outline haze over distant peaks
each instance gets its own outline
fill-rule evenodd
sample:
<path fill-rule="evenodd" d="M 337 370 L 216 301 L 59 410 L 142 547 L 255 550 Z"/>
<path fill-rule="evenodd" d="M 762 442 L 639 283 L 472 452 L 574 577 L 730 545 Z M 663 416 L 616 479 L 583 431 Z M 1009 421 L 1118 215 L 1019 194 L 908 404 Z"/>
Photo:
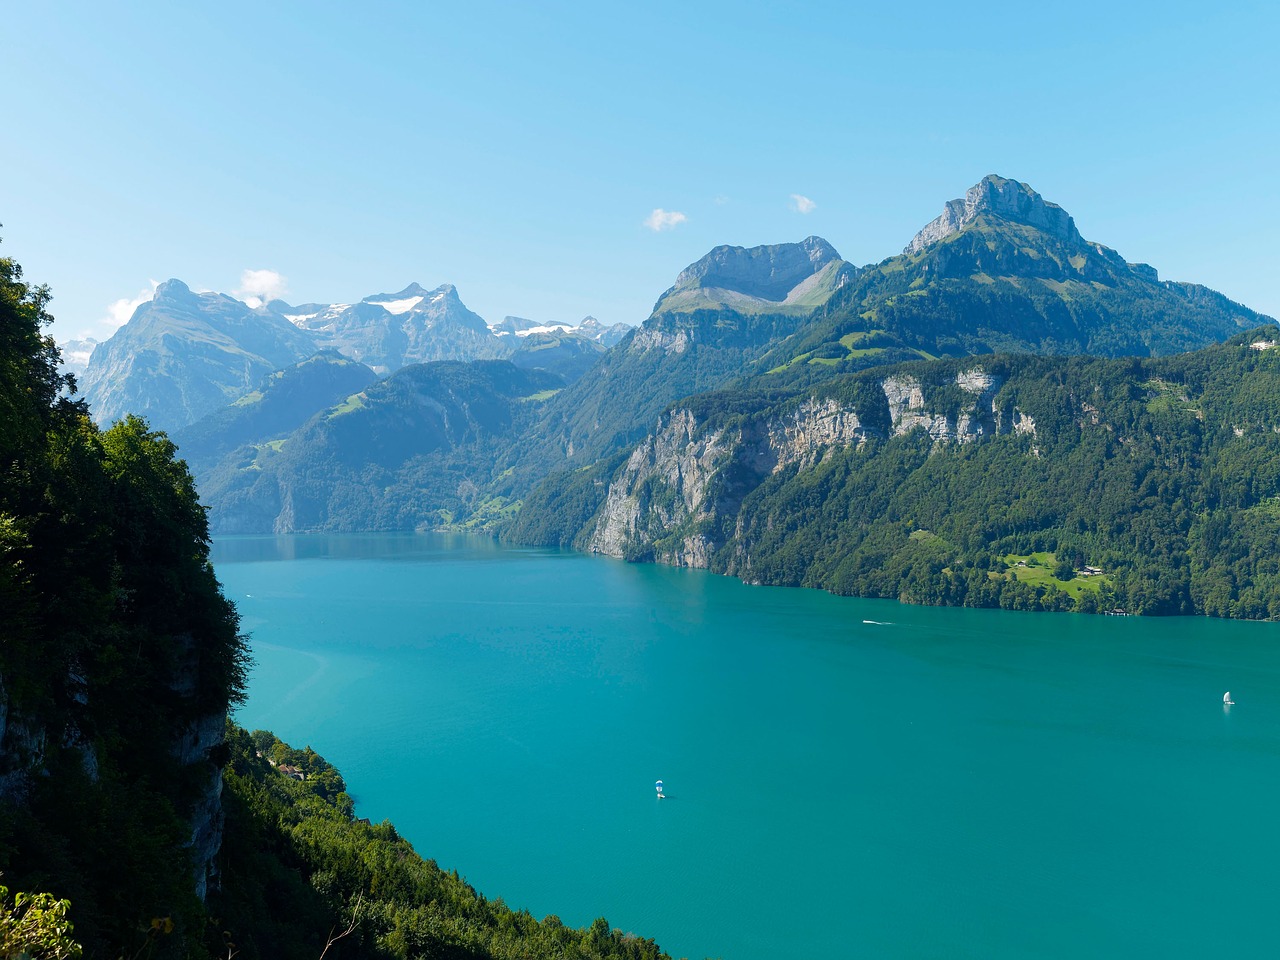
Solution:
<path fill-rule="evenodd" d="M 151 300 L 140 305 L 128 322 L 92 351 L 80 386 L 97 422 L 109 422 L 131 412 L 147 416 L 157 428 L 168 429 L 188 423 L 243 395 L 268 373 L 311 355 L 316 349 L 313 338 L 267 308 L 252 308 L 231 296 L 215 293 L 195 293 L 181 280 L 172 279 L 158 285 Z"/>
<path fill-rule="evenodd" d="M 1068 244 L 1083 245 L 1085 241 L 1077 230 L 1072 217 L 1060 206 L 1046 200 L 1027 184 L 991 174 L 967 190 L 964 198 L 948 201 L 941 215 L 922 228 L 903 251 L 907 255 L 914 255 L 929 245 L 961 230 L 984 214 L 990 214 L 1035 228 Z"/>

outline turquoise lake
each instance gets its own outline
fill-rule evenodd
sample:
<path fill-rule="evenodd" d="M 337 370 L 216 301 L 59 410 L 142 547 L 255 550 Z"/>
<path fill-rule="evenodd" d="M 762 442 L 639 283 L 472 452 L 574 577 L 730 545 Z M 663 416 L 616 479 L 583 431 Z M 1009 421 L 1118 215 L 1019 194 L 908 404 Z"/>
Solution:
<path fill-rule="evenodd" d="M 255 667 L 240 724 L 271 729 L 295 746 L 310 745 L 341 768 L 363 817 L 391 820 L 422 855 L 460 873 L 490 898 L 580 927 L 603 915 L 613 926 L 651 938 L 674 956 L 735 960 L 829 956 L 887 958 L 1280 955 L 1280 625 L 1191 619 L 1141 619 L 938 609 L 833 597 L 817 591 L 746 586 L 731 578 L 563 552 L 512 549 L 461 536 L 387 536 L 224 538 L 214 542 L 215 568 L 251 636 Z M 669 799 L 654 798 L 659 777 Z"/>

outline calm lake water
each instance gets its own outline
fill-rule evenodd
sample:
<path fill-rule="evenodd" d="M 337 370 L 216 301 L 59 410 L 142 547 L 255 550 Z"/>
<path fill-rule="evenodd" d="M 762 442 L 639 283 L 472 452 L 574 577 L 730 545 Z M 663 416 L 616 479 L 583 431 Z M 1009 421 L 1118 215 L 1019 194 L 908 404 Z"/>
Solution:
<path fill-rule="evenodd" d="M 362 817 L 392 820 L 422 855 L 459 872 L 487 896 L 579 926 L 605 915 L 613 926 L 653 938 L 672 955 L 743 960 L 828 956 L 887 958 L 1280 955 L 1280 626 L 1192 619 L 1114 618 L 921 608 L 795 589 L 748 587 L 730 578 L 567 553 L 511 549 L 473 538 L 394 536 L 226 538 L 214 543 L 215 568 L 252 634 L 256 666 L 239 722 L 319 751 L 343 770 Z M 657 802 L 653 783 L 661 777 L 669 799 Z"/>

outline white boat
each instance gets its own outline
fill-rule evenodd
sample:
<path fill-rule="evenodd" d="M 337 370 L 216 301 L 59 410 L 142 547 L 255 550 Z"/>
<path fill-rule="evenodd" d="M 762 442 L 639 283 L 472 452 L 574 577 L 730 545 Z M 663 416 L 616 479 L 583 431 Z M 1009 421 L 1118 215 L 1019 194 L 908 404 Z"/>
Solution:
<path fill-rule="evenodd" d="M 665 796 L 663 792 L 663 781 L 657 780 L 655 784 L 657 796 L 658 799 L 665 799 Z"/>
<path fill-rule="evenodd" d="M 1230 690 L 1224 693 L 1223 702 L 1224 706 L 1229 705 L 1233 705 L 1234 702 L 1231 698 Z"/>

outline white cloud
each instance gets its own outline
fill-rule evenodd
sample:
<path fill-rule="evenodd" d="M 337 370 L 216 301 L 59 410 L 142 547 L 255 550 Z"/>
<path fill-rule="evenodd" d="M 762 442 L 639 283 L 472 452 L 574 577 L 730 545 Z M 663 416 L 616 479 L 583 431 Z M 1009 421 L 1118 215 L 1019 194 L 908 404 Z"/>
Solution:
<path fill-rule="evenodd" d="M 717 205 L 726 205 L 729 201 L 729 197 L 725 195 L 721 194 L 716 196 L 713 202 Z"/>
<path fill-rule="evenodd" d="M 281 298 L 287 290 L 287 280 L 278 272 L 267 269 L 247 269 L 242 272 L 240 286 L 234 293 L 236 297 L 243 299 L 249 306 L 255 308 L 273 299 Z"/>
<path fill-rule="evenodd" d="M 802 214 L 810 214 L 816 207 L 816 203 L 808 197 L 798 194 L 791 194 L 791 209 Z"/>
<path fill-rule="evenodd" d="M 114 329 L 126 324 L 140 305 L 152 299 L 159 282 L 151 279 L 149 288 L 139 291 L 136 297 L 132 298 L 127 297 L 116 300 L 107 306 L 107 315 L 101 318 L 101 323 Z"/>
<path fill-rule="evenodd" d="M 689 219 L 684 213 L 676 211 L 668 211 L 656 207 L 647 219 L 643 222 L 645 226 L 656 232 L 673 228 Z"/>

